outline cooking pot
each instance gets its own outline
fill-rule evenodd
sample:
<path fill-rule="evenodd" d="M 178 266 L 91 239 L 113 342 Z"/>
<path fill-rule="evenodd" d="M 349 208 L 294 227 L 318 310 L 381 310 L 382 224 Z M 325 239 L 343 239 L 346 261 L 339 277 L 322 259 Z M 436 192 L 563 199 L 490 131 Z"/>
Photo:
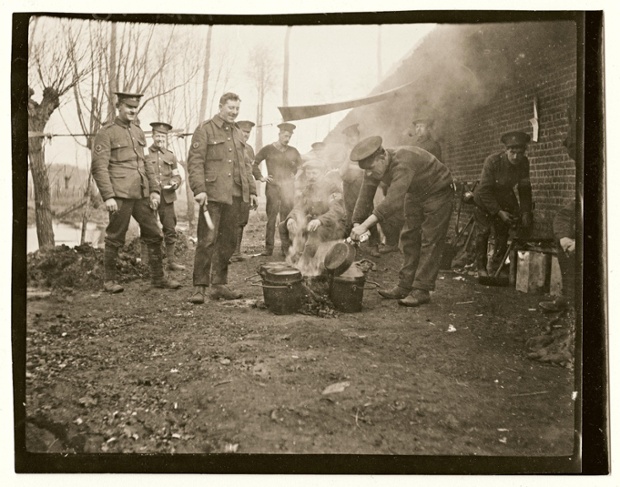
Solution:
<path fill-rule="evenodd" d="M 323 264 L 327 271 L 334 276 L 340 275 L 348 269 L 354 261 L 356 256 L 358 244 L 367 240 L 370 236 L 370 232 L 367 232 L 360 236 L 359 242 L 356 242 L 348 238 L 342 241 L 337 242 L 328 252 L 325 257 Z"/>
<path fill-rule="evenodd" d="M 366 281 L 366 276 L 356 265 L 352 265 L 342 274 L 334 277 L 331 283 L 330 290 L 330 298 L 334 306 L 338 311 L 350 313 L 351 312 L 360 312 L 362 308 L 363 293 L 364 289 L 376 289 L 380 285 L 372 281 Z M 374 285 L 375 287 L 366 288 L 366 283 Z"/>
<path fill-rule="evenodd" d="M 261 286 L 263 290 L 264 301 L 267 308 L 275 314 L 281 315 L 294 313 L 300 309 L 303 301 L 303 280 L 300 270 L 281 262 L 274 262 L 261 265 L 258 270 L 258 276 L 262 278 L 262 283 L 256 283 L 252 282 L 252 286 Z M 247 280 L 251 280 L 256 276 L 252 276 Z"/>

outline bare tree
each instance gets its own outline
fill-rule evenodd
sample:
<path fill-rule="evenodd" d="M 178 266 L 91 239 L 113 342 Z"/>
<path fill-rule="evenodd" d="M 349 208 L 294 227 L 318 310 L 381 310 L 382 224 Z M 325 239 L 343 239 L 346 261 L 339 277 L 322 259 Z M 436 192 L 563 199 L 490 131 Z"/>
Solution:
<path fill-rule="evenodd" d="M 53 247 L 55 243 L 52 222 L 51 197 L 48 173 L 45 162 L 45 154 L 43 133 L 52 114 L 60 105 L 60 98 L 74 87 L 90 69 L 88 65 L 75 70 L 68 52 L 73 52 L 74 58 L 81 60 L 85 54 L 84 50 L 78 48 L 78 40 L 80 33 L 69 28 L 69 21 L 60 21 L 62 35 L 58 37 L 44 36 L 38 32 L 40 18 L 33 18 L 30 25 L 29 56 L 28 147 L 29 165 L 32 173 L 35 196 L 35 215 L 38 243 L 40 248 Z M 32 98 L 36 94 L 35 86 L 42 91 L 42 98 L 39 103 Z"/>
<path fill-rule="evenodd" d="M 271 50 L 264 44 L 259 44 L 252 49 L 249 54 L 248 74 L 253 81 L 257 92 L 256 140 L 255 145 L 256 150 L 260 150 L 262 146 L 262 129 L 264 100 L 266 95 L 270 92 L 274 90 L 275 84 L 279 76 L 279 66 L 275 59 Z"/>

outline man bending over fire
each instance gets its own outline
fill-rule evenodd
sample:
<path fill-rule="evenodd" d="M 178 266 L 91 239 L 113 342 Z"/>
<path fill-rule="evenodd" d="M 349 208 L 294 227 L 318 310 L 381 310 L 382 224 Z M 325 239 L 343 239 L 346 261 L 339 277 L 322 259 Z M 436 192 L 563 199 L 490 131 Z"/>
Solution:
<path fill-rule="evenodd" d="M 312 259 L 321 243 L 344 238 L 344 234 L 346 222 L 346 211 L 343 200 L 341 187 L 333 181 L 323 177 L 325 167 L 322 161 L 315 159 L 303 164 L 302 169 L 305 173 L 305 184 L 301 190 L 296 196 L 293 209 L 286 218 L 279 226 L 280 237 L 285 255 L 289 254 L 289 248 L 293 247 L 292 259 L 295 264 L 302 256 L 306 259 Z"/>
<path fill-rule="evenodd" d="M 351 152 L 350 159 L 358 162 L 360 168 L 365 171 L 362 187 L 356 204 L 352 220 L 353 226 L 350 236 L 355 242 L 378 222 L 382 222 L 395 213 L 404 211 L 405 223 L 400 238 L 405 260 L 400 270 L 398 284 L 392 288 L 378 291 L 384 298 L 395 299 L 403 306 L 415 307 L 430 302 L 430 291 L 434 290 L 452 210 L 454 187 L 450 170 L 432 154 L 418 147 L 406 146 L 390 149 L 383 149 L 381 136 L 373 136 L 359 142 Z M 385 199 L 368 214 L 369 205 L 381 181 L 388 187 Z"/>

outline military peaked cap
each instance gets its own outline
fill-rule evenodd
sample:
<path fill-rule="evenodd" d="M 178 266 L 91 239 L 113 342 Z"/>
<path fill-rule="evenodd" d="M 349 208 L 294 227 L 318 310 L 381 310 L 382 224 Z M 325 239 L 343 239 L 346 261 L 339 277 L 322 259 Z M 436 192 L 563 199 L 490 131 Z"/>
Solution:
<path fill-rule="evenodd" d="M 379 136 L 372 136 L 362 140 L 352 149 L 350 157 L 351 161 L 357 161 L 361 167 L 364 165 L 363 162 L 376 154 L 382 145 L 382 138 Z"/>
<path fill-rule="evenodd" d="M 501 142 L 507 147 L 522 147 L 527 145 L 530 141 L 530 136 L 524 132 L 518 131 L 515 131 L 506 133 L 501 136 Z"/>
<path fill-rule="evenodd" d="M 255 123 L 251 121 L 244 120 L 242 121 L 238 121 L 237 124 L 238 125 L 240 129 L 249 131 L 250 130 L 255 126 Z"/>
<path fill-rule="evenodd" d="M 172 125 L 169 124 L 164 122 L 152 122 L 150 124 L 154 132 L 162 133 L 166 134 L 172 129 Z"/>
<path fill-rule="evenodd" d="M 119 103 L 123 103 L 130 107 L 137 108 L 140 102 L 140 98 L 144 96 L 143 94 L 132 93 L 120 92 L 114 92 L 117 96 Z"/>
<path fill-rule="evenodd" d="M 354 124 L 350 125 L 343 129 L 342 133 L 345 135 L 359 134 L 360 132 L 358 122 Z"/>
<path fill-rule="evenodd" d="M 286 122 L 282 123 L 281 123 L 276 127 L 280 128 L 281 131 L 284 131 L 293 132 L 296 127 L 294 124 Z"/>

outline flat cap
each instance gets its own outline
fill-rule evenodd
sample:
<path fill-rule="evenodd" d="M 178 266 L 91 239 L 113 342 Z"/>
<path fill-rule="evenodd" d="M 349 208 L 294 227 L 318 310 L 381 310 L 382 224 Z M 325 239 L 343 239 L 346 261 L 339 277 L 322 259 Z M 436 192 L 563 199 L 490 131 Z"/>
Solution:
<path fill-rule="evenodd" d="M 351 161 L 355 161 L 359 162 L 372 156 L 381 148 L 382 142 L 382 138 L 379 136 L 372 136 L 366 138 L 362 140 L 352 149 L 350 157 Z"/>
<path fill-rule="evenodd" d="M 530 136 L 524 132 L 518 131 L 512 131 L 502 135 L 500 141 L 507 147 L 519 147 L 526 146 L 530 141 Z"/>
<path fill-rule="evenodd" d="M 313 150 L 320 150 L 325 149 L 326 145 L 324 142 L 316 142 L 310 145 Z"/>
<path fill-rule="evenodd" d="M 296 127 L 294 124 L 286 122 L 283 122 L 276 126 L 282 131 L 284 131 L 293 132 Z"/>
<path fill-rule="evenodd" d="M 172 125 L 169 124 L 165 122 L 153 122 L 149 125 L 153 128 L 153 132 L 157 132 L 166 134 L 172 129 Z"/>
<path fill-rule="evenodd" d="M 303 164 L 302 167 L 303 170 L 314 169 L 324 170 L 325 166 L 324 162 L 319 159 L 310 159 Z"/>
<path fill-rule="evenodd" d="M 118 101 L 135 108 L 139 106 L 140 98 L 144 96 L 143 94 L 133 93 L 119 92 L 115 92 L 116 96 L 117 94 Z"/>
<path fill-rule="evenodd" d="M 250 130 L 255 126 L 255 123 L 251 121 L 245 120 L 241 121 L 238 121 L 237 124 L 238 125 L 240 129 L 249 131 Z"/>
<path fill-rule="evenodd" d="M 345 127 L 341 132 L 345 135 L 349 135 L 357 133 L 358 135 L 360 132 L 358 123 L 356 123 Z"/>
<path fill-rule="evenodd" d="M 419 114 L 421 115 L 418 115 L 412 119 L 412 124 L 423 123 L 427 124 L 428 125 L 433 125 L 434 123 L 434 119 L 432 116 L 424 114 Z"/>

